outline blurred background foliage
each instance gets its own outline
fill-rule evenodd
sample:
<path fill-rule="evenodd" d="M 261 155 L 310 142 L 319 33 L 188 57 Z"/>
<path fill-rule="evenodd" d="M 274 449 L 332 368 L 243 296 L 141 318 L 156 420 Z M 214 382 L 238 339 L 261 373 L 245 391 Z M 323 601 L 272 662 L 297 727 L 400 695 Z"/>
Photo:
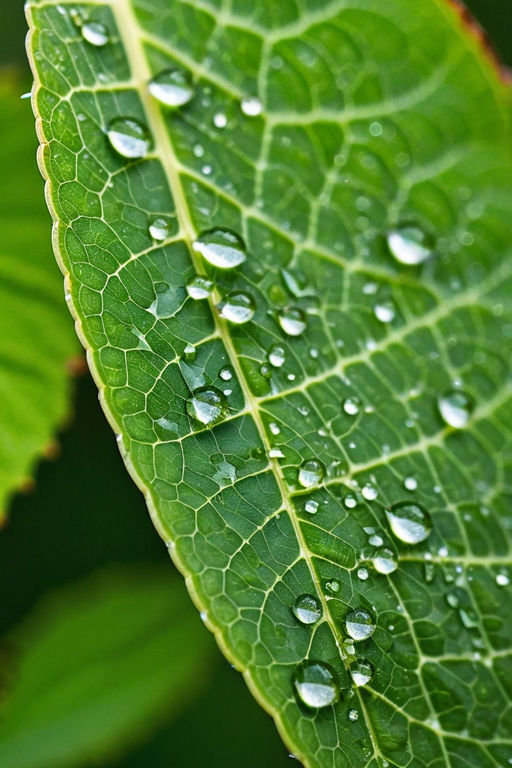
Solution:
<path fill-rule="evenodd" d="M 33 491 L 13 497 L 9 522 L 0 534 L 0 764 L 5 768 L 54 768 L 61 766 L 105 764 L 114 768 L 172 768 L 286 766 L 291 764 L 273 725 L 250 696 L 240 675 L 225 662 L 186 596 L 183 581 L 170 562 L 165 547 L 152 528 L 142 497 L 124 470 L 113 435 L 100 410 L 95 386 L 86 373 L 74 378 L 73 417 L 58 435 L 59 456 L 38 466 Z M 24 50 L 25 25 L 22 0 L 3 3 L 0 33 L 0 74 L 17 80 L 20 95 L 31 86 Z M 503 62 L 512 66 L 512 2 L 508 0 L 470 0 L 467 4 L 489 34 Z M 0 155 L 4 162 L 11 148 L 2 145 Z M 35 155 L 36 137 L 25 152 Z M 27 121 L 32 121 L 30 103 L 26 102 Z M 47 241 L 40 244 L 49 254 L 49 224 Z"/>

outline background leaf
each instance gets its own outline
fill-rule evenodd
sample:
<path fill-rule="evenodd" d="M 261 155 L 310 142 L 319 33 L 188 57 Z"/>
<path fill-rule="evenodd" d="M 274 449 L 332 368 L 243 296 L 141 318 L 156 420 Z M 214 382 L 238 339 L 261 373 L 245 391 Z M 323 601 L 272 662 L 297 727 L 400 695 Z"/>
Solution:
<path fill-rule="evenodd" d="M 28 101 L 19 100 L 22 92 L 21 80 L 12 73 L 2 73 L 0 77 L 0 101 L 3 117 L 0 128 L 0 143 L 2 158 L 2 183 L 0 187 L 0 224 L 2 235 L 0 250 L 0 395 L 2 403 L 0 422 L 0 524 L 3 520 L 9 495 L 29 477 L 34 461 L 51 442 L 54 432 L 68 412 L 70 392 L 69 373 L 65 366 L 79 350 L 63 303 L 61 278 L 50 258 L 49 236 L 50 224 L 42 197 L 42 187 L 34 161 L 36 145 L 33 139 L 33 125 Z"/>
<path fill-rule="evenodd" d="M 170 581 L 167 570 L 139 566 L 113 569 L 99 573 L 76 585 L 69 586 L 59 594 L 49 595 L 33 617 L 10 640 L 18 655 L 14 685 L 0 728 L 0 763 L 5 768 L 44 768 L 87 764 L 141 738 L 146 729 L 153 729 L 156 721 L 181 711 L 203 685 L 212 646 L 179 583 Z"/>
<path fill-rule="evenodd" d="M 111 421 L 120 433 L 130 469 L 147 494 L 154 520 L 163 536 L 174 541 L 174 554 L 226 652 L 244 671 L 254 693 L 274 715 L 285 738 L 308 765 L 447 764 L 500 765 L 510 753 L 508 720 L 481 715 L 505 710 L 509 635 L 507 617 L 509 420 L 510 238 L 510 97 L 452 9 L 431 0 L 419 2 L 413 19 L 404 0 L 385 4 L 355 2 L 300 11 L 286 5 L 245 23 L 242 7 L 222 16 L 206 5 L 174 2 L 167 12 L 156 2 L 94 7 L 93 31 L 57 6 L 33 3 L 35 65 L 43 85 L 37 96 L 46 175 L 51 178 L 53 211 L 60 222 L 58 243 L 81 328 Z M 212 273 L 222 317 L 187 296 L 186 285 L 197 268 L 208 272 L 201 233 L 214 225 L 239 232 L 247 243 L 248 260 L 231 273 Z M 195 78 L 194 96 L 180 112 L 162 112 L 147 92 L 147 79 L 178 62 Z M 333 706 L 310 712 L 312 690 L 295 684 L 304 658 L 328 664 L 344 698 Z M 204 388 L 226 389 L 228 412 L 209 395 L 207 413 L 225 417 L 209 431 L 189 417 L 205 405 Z M 318 600 L 323 616 L 315 627 L 300 625 L 291 608 L 303 592 Z M 353 689 L 347 669 L 364 659 L 374 671 L 364 690 Z M 225 321 L 253 306 L 232 292 L 251 293 L 256 309 L 248 324 L 229 327 Z M 154 244 L 155 220 L 164 217 L 167 230 Z"/>

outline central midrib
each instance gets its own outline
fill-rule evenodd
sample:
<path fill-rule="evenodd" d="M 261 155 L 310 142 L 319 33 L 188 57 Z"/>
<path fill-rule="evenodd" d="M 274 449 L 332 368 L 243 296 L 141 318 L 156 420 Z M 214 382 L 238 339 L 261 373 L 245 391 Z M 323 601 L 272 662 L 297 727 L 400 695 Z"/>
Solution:
<path fill-rule="evenodd" d="M 138 90 L 153 138 L 155 147 L 153 155 L 159 159 L 166 176 L 173 198 L 183 238 L 187 243 L 190 257 L 195 269 L 199 271 L 200 264 L 191 246 L 199 234 L 194 227 L 184 193 L 178 169 L 179 165 L 173 145 L 157 102 L 150 94 L 147 84 L 153 75 L 145 57 L 140 37 L 137 33 L 138 25 L 130 0 L 112 0 L 112 7 L 125 53 L 129 62 L 132 76 Z M 302 558 L 306 563 L 322 606 L 324 619 L 330 627 L 342 660 L 349 673 L 341 643 L 342 639 L 340 632 L 331 618 L 326 599 L 312 562 L 312 554 L 309 550 L 289 496 L 289 491 L 278 461 L 268 456 L 271 446 L 260 415 L 257 401 L 248 387 L 232 340 L 225 322 L 216 312 L 215 305 L 220 297 L 213 294 L 209 300 L 212 316 L 244 395 L 247 410 L 252 417 L 264 447 L 282 499 L 282 504 L 288 515 L 296 536 Z M 356 692 L 361 705 L 368 731 L 372 739 L 374 754 L 381 755 L 360 692 L 356 687 Z M 266 701 L 265 706 L 270 708 L 273 715 L 281 720 L 281 713 Z M 307 761 L 308 755 L 298 756 Z"/>

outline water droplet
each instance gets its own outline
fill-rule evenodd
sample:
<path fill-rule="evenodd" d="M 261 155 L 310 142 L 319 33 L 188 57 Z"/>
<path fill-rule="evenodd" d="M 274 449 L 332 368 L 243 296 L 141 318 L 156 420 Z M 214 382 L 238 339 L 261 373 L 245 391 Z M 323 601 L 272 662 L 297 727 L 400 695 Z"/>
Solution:
<path fill-rule="evenodd" d="M 385 511 L 391 530 L 396 537 L 402 541 L 409 544 L 416 544 L 426 539 L 429 535 L 432 528 L 431 519 L 429 513 L 416 503 L 406 502 L 400 502 L 395 504 Z"/>
<path fill-rule="evenodd" d="M 194 362 L 197 352 L 196 347 L 191 344 L 187 344 L 184 349 L 183 354 L 183 358 L 188 362 Z"/>
<path fill-rule="evenodd" d="M 510 583 L 510 579 L 508 575 L 504 573 L 500 573 L 496 575 L 496 579 L 495 579 L 498 586 L 508 586 Z"/>
<path fill-rule="evenodd" d="M 404 478 L 403 483 L 405 489 L 409 491 L 414 491 L 417 489 L 418 485 L 417 479 L 411 476 L 409 476 Z"/>
<path fill-rule="evenodd" d="M 262 106 L 261 102 L 258 98 L 254 97 L 247 97 L 242 100 L 241 105 L 241 109 L 243 113 L 247 116 L 258 116 L 262 110 Z"/>
<path fill-rule="evenodd" d="M 188 415 L 205 426 L 210 426 L 215 424 L 222 420 L 227 414 L 227 405 L 225 397 L 221 391 L 209 386 L 205 386 L 195 390 L 192 396 L 186 401 L 186 408 Z"/>
<path fill-rule="evenodd" d="M 223 367 L 220 372 L 219 375 L 222 380 L 227 381 L 231 380 L 233 375 L 232 370 L 228 367 Z"/>
<path fill-rule="evenodd" d="M 350 665 L 350 672 L 353 682 L 357 687 L 365 685 L 370 681 L 373 675 L 373 668 L 371 664 L 364 660 L 357 660 Z"/>
<path fill-rule="evenodd" d="M 325 582 L 325 587 L 326 591 L 332 594 L 337 594 L 340 590 L 341 586 L 340 582 L 336 579 L 331 579 Z"/>
<path fill-rule="evenodd" d="M 214 115 L 213 120 L 214 126 L 220 129 L 221 129 L 225 128 L 227 124 L 227 118 L 225 114 L 220 112 Z"/>
<path fill-rule="evenodd" d="M 317 512 L 319 504 L 317 501 L 311 499 L 306 501 L 304 507 L 305 511 L 309 514 L 314 514 Z"/>
<path fill-rule="evenodd" d="M 375 620 L 371 613 L 364 608 L 360 607 L 348 613 L 345 619 L 345 625 L 348 635 L 354 640 L 361 641 L 370 637 L 374 632 L 376 628 Z"/>
<path fill-rule="evenodd" d="M 194 91 L 191 74 L 182 68 L 170 68 L 162 71 L 150 80 L 148 85 L 148 89 L 152 96 L 167 107 L 175 108 L 180 107 L 189 102 L 194 95 Z"/>
<path fill-rule="evenodd" d="M 378 573 L 387 574 L 394 572 L 397 568 L 397 562 L 394 553 L 389 549 L 385 548 L 378 551 L 372 558 L 372 562 L 373 566 Z"/>
<path fill-rule="evenodd" d="M 285 351 L 283 347 L 275 345 L 270 350 L 268 354 L 268 358 L 271 365 L 277 368 L 282 367 L 285 362 Z"/>
<path fill-rule="evenodd" d="M 359 716 L 357 710 L 353 709 L 351 709 L 348 714 L 348 717 L 351 722 L 355 722 L 358 720 Z"/>
<path fill-rule="evenodd" d="M 193 250 L 200 254 L 211 264 L 216 267 L 223 269 L 231 269 L 241 264 L 246 258 L 246 249 L 243 240 L 236 234 L 228 230 L 217 228 L 203 233 L 198 238 L 193 244 Z"/>
<path fill-rule="evenodd" d="M 305 488 L 311 488 L 320 485 L 325 475 L 325 469 L 323 464 L 319 461 L 315 459 L 311 459 L 303 462 L 298 471 L 298 481 L 301 486 Z"/>
<path fill-rule="evenodd" d="M 368 482 L 363 487 L 361 490 L 361 493 L 364 499 L 368 501 L 374 501 L 378 496 L 378 492 L 376 487 L 372 483 Z"/>
<path fill-rule="evenodd" d="M 170 228 L 167 220 L 161 217 L 158 217 L 151 222 L 149 226 L 149 233 L 152 238 L 157 241 L 164 241 L 169 235 Z"/>
<path fill-rule="evenodd" d="M 107 135 L 111 145 L 116 152 L 124 157 L 133 159 L 145 157 L 150 147 L 150 136 L 145 126 L 135 119 L 119 117 L 114 119 L 110 122 Z"/>
<path fill-rule="evenodd" d="M 90 44 L 96 47 L 103 47 L 109 42 L 109 33 L 107 27 L 103 24 L 99 22 L 95 22 L 90 20 L 85 20 L 80 27 L 83 39 Z"/>
<path fill-rule="evenodd" d="M 348 415 L 353 416 L 358 414 L 360 409 L 360 402 L 358 398 L 354 397 L 348 397 L 343 400 L 343 411 Z"/>
<path fill-rule="evenodd" d="M 295 616 L 301 623 L 308 625 L 314 624 L 318 622 L 322 616 L 322 609 L 320 601 L 312 595 L 304 594 L 296 598 L 292 609 Z"/>
<path fill-rule="evenodd" d="M 256 307 L 254 300 L 249 294 L 240 291 L 236 291 L 229 294 L 219 306 L 221 316 L 225 319 L 234 324 L 244 324 L 251 320 L 254 315 Z"/>
<path fill-rule="evenodd" d="M 367 580 L 369 575 L 368 571 L 366 568 L 362 567 L 358 569 L 357 574 L 358 578 L 363 581 Z"/>
<path fill-rule="evenodd" d="M 203 275 L 194 275 L 187 283 L 186 288 L 188 295 L 195 300 L 200 300 L 207 299 L 213 290 L 213 282 Z"/>
<path fill-rule="evenodd" d="M 380 322 L 385 324 L 389 323 L 393 321 L 396 315 L 396 310 L 394 304 L 389 301 L 384 302 L 378 302 L 374 307 L 374 312 L 375 316 Z"/>
<path fill-rule="evenodd" d="M 301 701 L 307 706 L 311 708 L 322 708 L 333 704 L 339 699 L 339 688 L 335 678 L 333 670 L 326 664 L 322 662 L 312 661 L 304 661 L 297 668 L 293 676 L 292 681 L 295 689 Z"/>
<path fill-rule="evenodd" d="M 357 505 L 357 499 L 355 495 L 350 493 L 349 493 L 344 496 L 343 501 L 344 506 L 348 509 L 352 509 L 356 507 Z"/>
<path fill-rule="evenodd" d="M 438 406 L 441 416 L 447 425 L 457 429 L 465 427 L 469 421 L 474 405 L 473 401 L 467 394 L 460 390 L 451 390 L 438 399 Z"/>
<path fill-rule="evenodd" d="M 292 336 L 298 336 L 302 334 L 306 328 L 307 324 L 304 313 L 299 308 L 286 308 L 279 311 L 278 316 L 279 325 L 286 334 Z"/>
<path fill-rule="evenodd" d="M 432 244 L 430 240 L 420 228 L 413 226 L 404 226 L 390 231 L 387 236 L 387 241 L 389 249 L 394 258 L 400 263 L 406 265 L 417 265 L 422 263 L 428 259 L 432 253 Z"/>

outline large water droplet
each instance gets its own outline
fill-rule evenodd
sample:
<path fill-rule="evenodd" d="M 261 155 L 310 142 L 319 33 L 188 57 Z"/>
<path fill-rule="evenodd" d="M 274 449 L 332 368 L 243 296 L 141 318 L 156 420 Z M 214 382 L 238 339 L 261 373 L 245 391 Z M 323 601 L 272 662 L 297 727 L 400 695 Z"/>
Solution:
<path fill-rule="evenodd" d="M 272 366 L 277 368 L 282 367 L 285 362 L 285 351 L 283 347 L 276 345 L 269 350 L 268 357 L 269 361 Z"/>
<path fill-rule="evenodd" d="M 322 662 L 312 661 L 304 661 L 297 668 L 292 679 L 293 685 L 301 701 L 307 706 L 311 708 L 322 708 L 333 704 L 339 699 L 339 688 L 333 670 L 326 664 Z"/>
<path fill-rule="evenodd" d="M 348 613 L 345 619 L 345 623 L 346 631 L 353 640 L 360 641 L 369 638 L 374 632 L 376 627 L 375 620 L 372 614 L 364 608 L 360 607 Z"/>
<path fill-rule="evenodd" d="M 193 250 L 201 254 L 211 265 L 223 269 L 232 269 L 246 260 L 246 251 L 244 242 L 238 235 L 228 230 L 217 228 L 203 233 L 198 238 L 193 244 Z"/>
<path fill-rule="evenodd" d="M 325 467 L 321 462 L 315 459 L 311 459 L 303 462 L 303 464 L 299 467 L 298 476 L 298 481 L 301 486 L 305 488 L 311 488 L 319 485 L 325 477 Z"/>
<path fill-rule="evenodd" d="M 118 117 L 113 119 L 110 123 L 108 128 L 107 135 L 111 145 L 116 152 L 124 157 L 133 159 L 145 157 L 150 147 L 150 137 L 146 128 L 140 122 L 133 118 Z"/>
<path fill-rule="evenodd" d="M 191 74 L 182 68 L 170 68 L 164 70 L 151 79 L 148 85 L 149 93 L 161 103 L 168 107 L 175 108 L 182 106 L 190 101 L 194 95 L 194 91 Z"/>
<path fill-rule="evenodd" d="M 386 514 L 391 530 L 396 537 L 402 541 L 409 544 L 416 544 L 426 539 L 430 534 L 432 527 L 431 519 L 429 513 L 418 504 L 406 501 L 397 503 L 386 510 Z"/>
<path fill-rule="evenodd" d="M 301 309 L 290 307 L 292 308 L 284 308 L 278 312 L 278 321 L 281 328 L 287 335 L 294 336 L 298 336 L 303 333 L 307 325 L 305 316 Z"/>
<path fill-rule="evenodd" d="M 385 548 L 378 551 L 372 558 L 372 562 L 373 566 L 378 573 L 387 574 L 394 572 L 397 568 L 397 562 L 394 553 L 389 549 Z"/>
<path fill-rule="evenodd" d="M 187 283 L 186 288 L 188 295 L 195 300 L 200 300 L 207 299 L 213 289 L 213 282 L 205 276 L 201 275 L 194 275 Z"/>
<path fill-rule="evenodd" d="M 438 406 L 441 416 L 447 425 L 457 429 L 465 427 L 469 420 L 474 407 L 473 400 L 467 394 L 460 390 L 451 390 L 438 399 Z"/>
<path fill-rule="evenodd" d="M 109 33 L 107 27 L 103 24 L 99 22 L 95 22 L 90 20 L 87 20 L 82 23 L 80 28 L 83 39 L 90 44 L 96 47 L 102 47 L 108 43 L 109 39 Z"/>
<path fill-rule="evenodd" d="M 234 324 L 244 324 L 251 320 L 254 315 L 256 307 L 253 297 L 246 293 L 240 291 L 236 291 L 229 294 L 219 306 L 221 316 Z"/>
<path fill-rule="evenodd" d="M 170 230 L 168 221 L 162 217 L 158 217 L 151 222 L 149 226 L 149 233 L 152 238 L 157 241 L 164 241 L 169 235 Z"/>
<path fill-rule="evenodd" d="M 350 666 L 350 674 L 355 685 L 359 687 L 367 684 L 371 679 L 373 675 L 373 667 L 369 662 L 360 659 L 353 662 Z"/>
<path fill-rule="evenodd" d="M 322 609 L 320 601 L 312 595 L 304 594 L 296 598 L 292 609 L 295 616 L 301 623 L 309 625 L 317 623 L 322 616 Z"/>
<path fill-rule="evenodd" d="M 404 226 L 390 231 L 387 236 L 387 241 L 389 249 L 394 258 L 402 264 L 409 265 L 417 265 L 427 260 L 432 255 L 432 244 L 430 240 L 422 230 L 415 226 Z"/>
<path fill-rule="evenodd" d="M 226 416 L 228 411 L 227 404 L 224 394 L 219 390 L 214 387 L 209 386 L 205 386 L 194 390 L 193 395 L 186 401 L 186 408 L 188 415 L 205 426 L 210 426 L 220 421 Z"/>

